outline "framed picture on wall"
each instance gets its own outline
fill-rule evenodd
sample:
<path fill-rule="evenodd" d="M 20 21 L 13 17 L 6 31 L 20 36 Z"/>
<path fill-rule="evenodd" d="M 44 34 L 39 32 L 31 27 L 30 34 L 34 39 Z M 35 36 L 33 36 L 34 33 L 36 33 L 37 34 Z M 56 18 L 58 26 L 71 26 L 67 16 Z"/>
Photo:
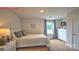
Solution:
<path fill-rule="evenodd" d="M 31 24 L 31 28 L 36 28 L 36 24 Z"/>
<path fill-rule="evenodd" d="M 62 23 L 61 21 L 61 26 L 66 26 L 67 25 L 65 21 L 63 21 Z"/>

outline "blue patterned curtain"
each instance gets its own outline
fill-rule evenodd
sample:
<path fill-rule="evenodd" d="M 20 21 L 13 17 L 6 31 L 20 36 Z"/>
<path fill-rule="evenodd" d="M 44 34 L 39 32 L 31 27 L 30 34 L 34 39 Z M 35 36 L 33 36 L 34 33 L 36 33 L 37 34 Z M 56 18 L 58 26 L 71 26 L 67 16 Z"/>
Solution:
<path fill-rule="evenodd" d="M 58 38 L 58 34 L 56 26 L 56 20 L 52 20 L 54 23 L 54 37 L 52 38 L 57 39 Z"/>
<path fill-rule="evenodd" d="M 47 20 L 44 20 L 44 35 L 48 36 L 47 35 Z"/>

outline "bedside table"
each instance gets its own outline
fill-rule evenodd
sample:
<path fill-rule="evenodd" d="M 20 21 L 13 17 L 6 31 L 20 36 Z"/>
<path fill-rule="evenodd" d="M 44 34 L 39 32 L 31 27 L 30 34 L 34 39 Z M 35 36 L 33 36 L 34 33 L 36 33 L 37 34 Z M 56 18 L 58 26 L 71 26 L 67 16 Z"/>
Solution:
<path fill-rule="evenodd" d="M 4 51 L 4 47 L 6 46 L 0 46 L 0 51 Z"/>
<path fill-rule="evenodd" d="M 13 41 L 7 42 L 5 45 L 1 46 L 0 47 L 0 51 L 16 51 L 16 41 L 14 39 Z"/>

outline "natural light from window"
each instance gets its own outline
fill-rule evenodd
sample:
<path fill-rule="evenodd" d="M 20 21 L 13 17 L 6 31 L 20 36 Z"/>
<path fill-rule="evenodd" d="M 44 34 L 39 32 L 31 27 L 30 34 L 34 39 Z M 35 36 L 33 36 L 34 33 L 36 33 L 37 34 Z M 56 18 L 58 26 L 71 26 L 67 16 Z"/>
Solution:
<path fill-rule="evenodd" d="M 47 21 L 47 34 L 54 34 L 54 25 L 53 21 Z"/>

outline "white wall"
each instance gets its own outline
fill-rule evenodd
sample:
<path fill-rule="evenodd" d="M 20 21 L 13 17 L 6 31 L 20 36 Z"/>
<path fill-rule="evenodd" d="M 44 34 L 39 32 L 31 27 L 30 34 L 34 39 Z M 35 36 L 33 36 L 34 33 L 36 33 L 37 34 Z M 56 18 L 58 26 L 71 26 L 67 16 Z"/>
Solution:
<path fill-rule="evenodd" d="M 70 19 L 74 16 L 68 14 L 67 19 L 67 42 L 71 47 L 72 45 L 72 19 Z"/>
<path fill-rule="evenodd" d="M 21 20 L 22 24 L 22 28 L 25 30 L 26 30 L 27 33 L 44 33 L 44 20 L 40 19 L 35 19 L 29 18 L 31 19 L 25 19 Z M 31 28 L 31 24 L 36 24 L 36 28 Z"/>
<path fill-rule="evenodd" d="M 56 22 L 56 26 L 57 30 L 59 28 L 61 28 L 61 24 L 62 20 L 57 20 Z"/>
<path fill-rule="evenodd" d="M 20 25 L 21 27 L 20 23 L 20 19 L 12 12 L 8 10 L 0 10 L 0 28 L 7 28 L 14 29 L 21 28 Z"/>
<path fill-rule="evenodd" d="M 24 19 L 20 20 L 20 19 L 16 14 L 11 11 L 7 10 L 0 10 L 0 28 L 6 28 L 15 29 L 24 28 L 22 29 L 26 30 L 27 33 L 44 33 L 44 20 L 38 19 L 31 19 L 33 18 L 28 19 Z M 36 24 L 36 28 L 31 28 L 31 24 Z"/>

